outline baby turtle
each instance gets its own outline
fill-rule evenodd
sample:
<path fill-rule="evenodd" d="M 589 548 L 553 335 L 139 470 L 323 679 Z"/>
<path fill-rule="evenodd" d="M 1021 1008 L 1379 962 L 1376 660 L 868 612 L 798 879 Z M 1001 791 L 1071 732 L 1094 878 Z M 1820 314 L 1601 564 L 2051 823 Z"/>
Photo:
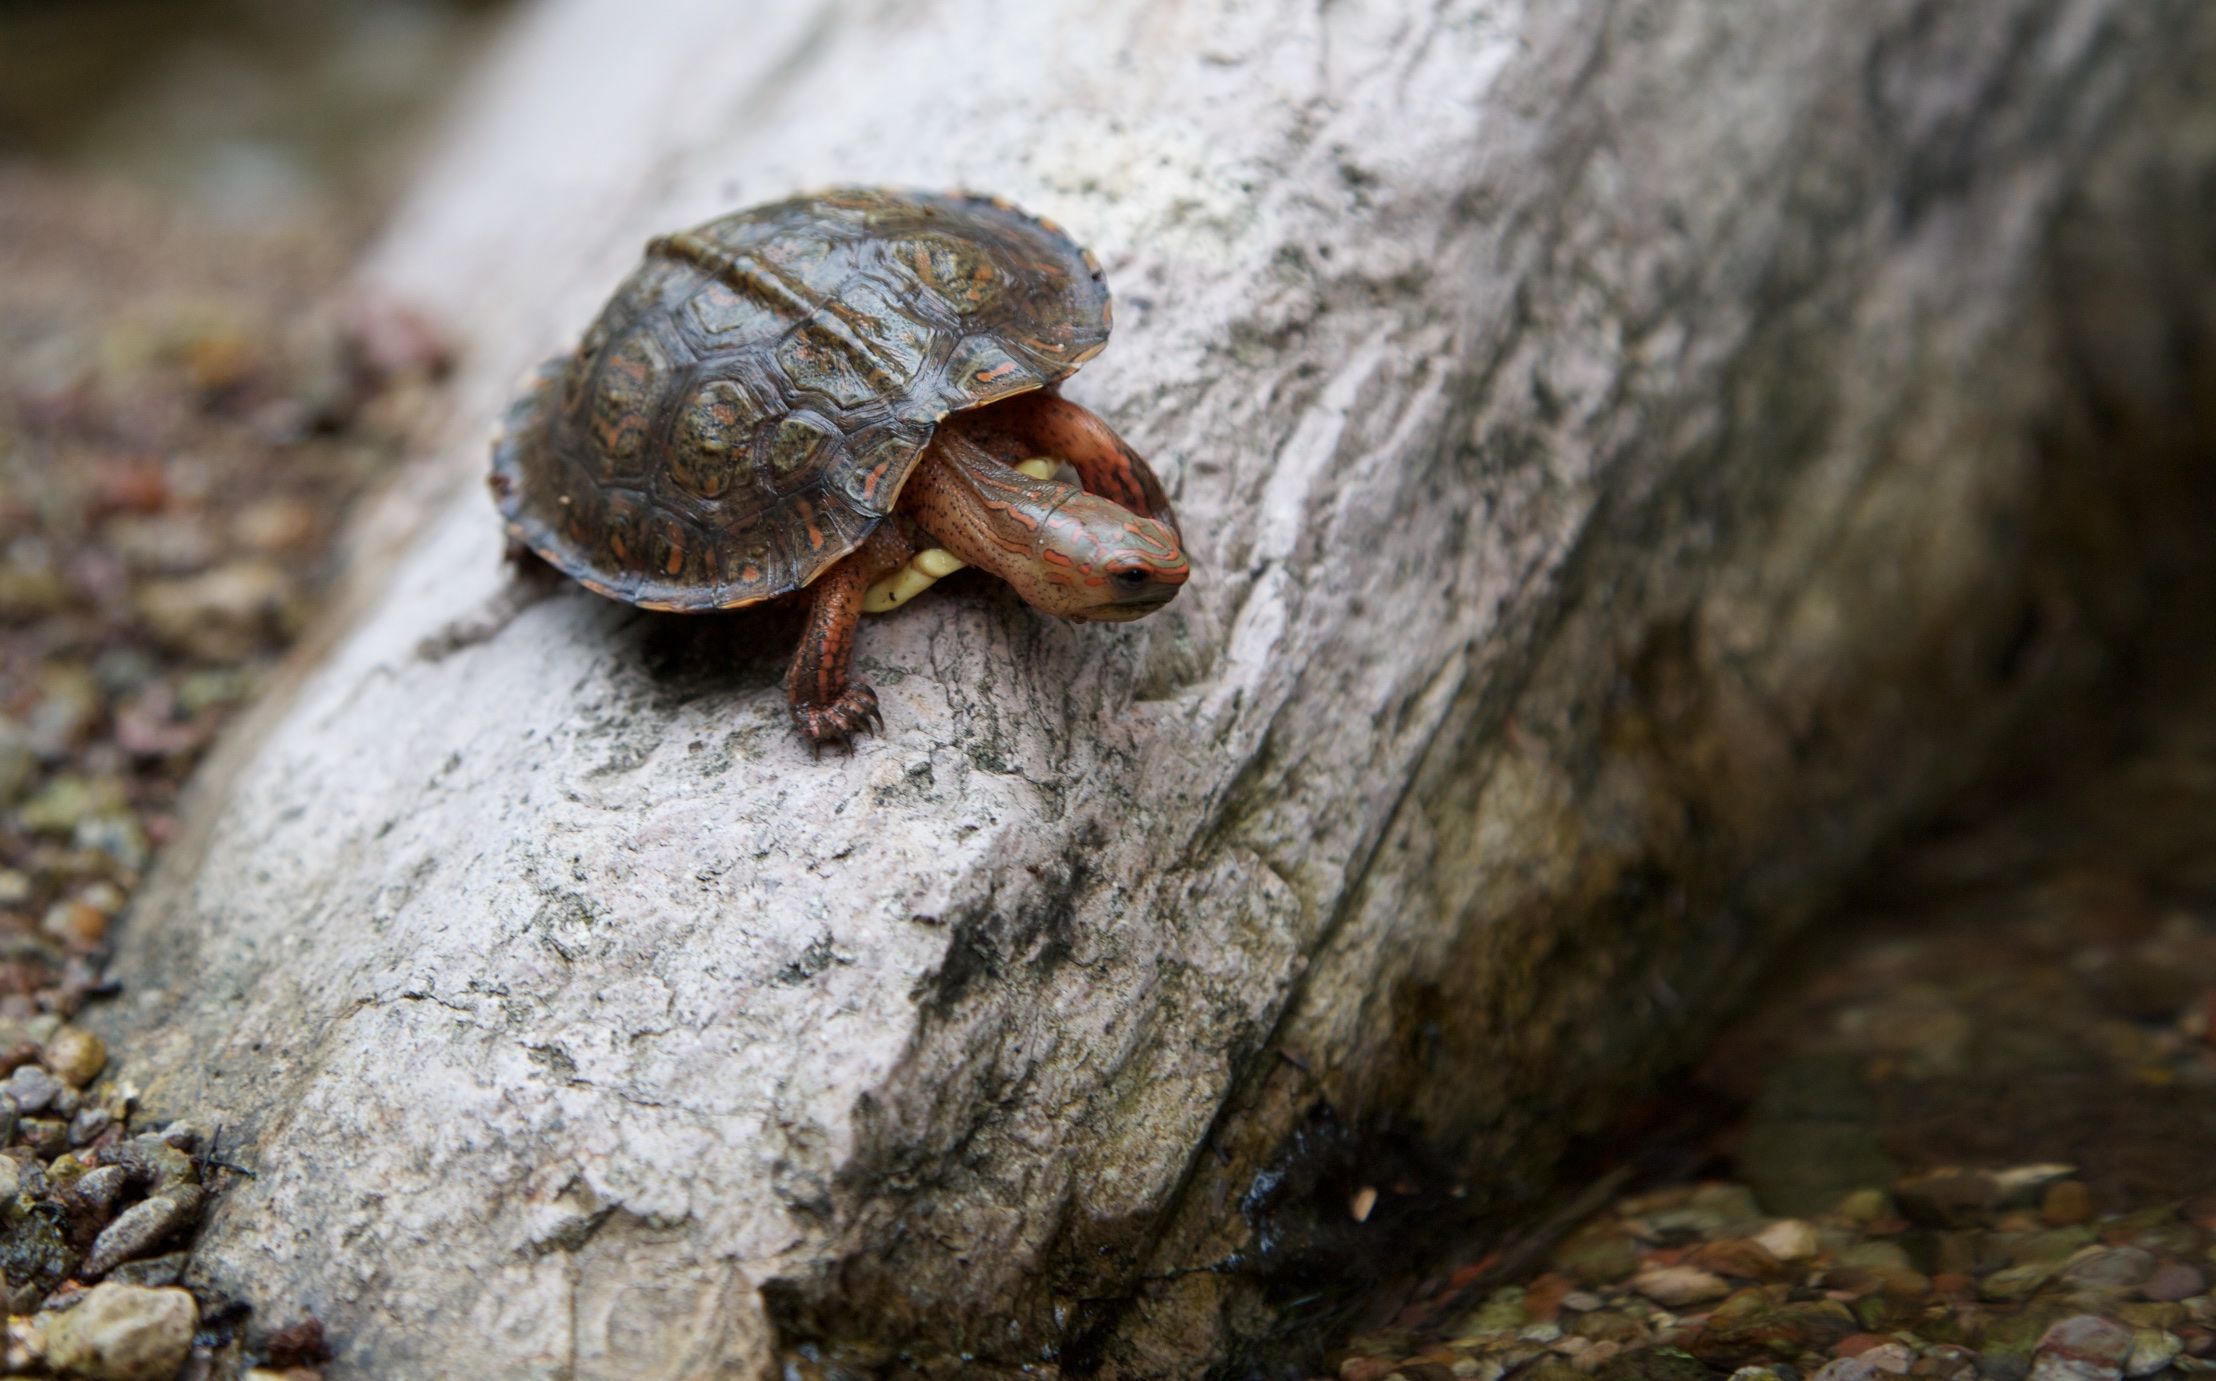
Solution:
<path fill-rule="evenodd" d="M 659 611 L 720 611 L 805 592 L 808 623 L 786 681 L 793 722 L 813 742 L 845 743 L 880 718 L 874 691 L 852 673 L 854 642 L 866 595 L 928 547 L 920 572 L 977 564 L 1006 580 L 1035 608 L 1076 620 L 1133 620 L 1164 606 L 1189 576 L 1172 508 L 1152 469 L 1097 415 L 1059 396 L 1054 387 L 1106 344 L 1110 299 L 1099 264 L 1056 226 L 993 198 L 848 187 L 743 210 L 649 243 L 644 260 L 607 303 L 575 351 L 541 366 L 494 443 L 490 481 L 517 559 L 529 551 L 597 593 Z M 1068 465 L 1078 485 L 1039 477 L 1038 456 Z M 912 578 L 876 592 L 878 606 L 904 599 Z"/>

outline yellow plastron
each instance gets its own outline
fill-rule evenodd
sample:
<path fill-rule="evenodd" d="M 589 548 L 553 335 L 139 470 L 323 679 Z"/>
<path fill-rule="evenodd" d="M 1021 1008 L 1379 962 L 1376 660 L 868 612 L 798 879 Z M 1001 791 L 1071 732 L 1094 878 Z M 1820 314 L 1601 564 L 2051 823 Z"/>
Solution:
<path fill-rule="evenodd" d="M 903 606 L 938 580 L 963 568 L 968 564 L 942 548 L 930 548 L 916 553 L 905 566 L 874 583 L 865 594 L 863 608 L 866 613 L 885 613 Z M 1052 479 L 1060 468 L 1060 461 L 1049 456 L 1020 461 L 1014 468 L 1035 479 Z"/>

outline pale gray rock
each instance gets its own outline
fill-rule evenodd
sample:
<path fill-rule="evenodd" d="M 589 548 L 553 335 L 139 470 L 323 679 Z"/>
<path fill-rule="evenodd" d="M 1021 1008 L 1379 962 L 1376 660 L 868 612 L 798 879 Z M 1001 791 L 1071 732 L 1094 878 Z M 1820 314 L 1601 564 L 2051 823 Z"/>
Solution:
<path fill-rule="evenodd" d="M 228 740 L 121 941 L 128 1000 L 101 1028 L 152 1109 L 223 1126 L 225 1155 L 257 1170 L 215 1199 L 192 1278 L 331 1329 L 338 1376 L 767 1377 L 790 1346 L 950 1375 L 1192 1376 L 1275 1325 L 1272 1290 L 1414 1220 L 1524 1205 L 1563 1147 L 1683 1057 L 1871 845 L 1968 777 L 2030 712 L 2085 684 L 2135 618 L 2198 433 L 2175 423 L 2206 363 L 2211 122 L 2190 91 L 2216 55 L 2216 11 L 2181 0 L 1874 0 L 1870 3 L 1023 4 L 547 0 L 510 31 L 368 271 L 457 324 L 466 356 L 451 437 L 355 537 L 362 570 L 342 632 Z M 510 587 L 479 475 L 484 437 L 519 373 L 577 333 L 650 235 L 741 204 L 840 180 L 987 188 L 1056 218 L 1099 251 L 1117 295 L 1116 339 L 1069 388 L 1153 456 L 1178 497 L 1198 575 L 1167 613 L 1120 631 L 1053 624 L 979 581 L 957 581 L 864 632 L 888 733 L 818 760 L 787 728 L 779 683 L 793 620 L 650 617 L 572 590 L 532 602 Z"/>

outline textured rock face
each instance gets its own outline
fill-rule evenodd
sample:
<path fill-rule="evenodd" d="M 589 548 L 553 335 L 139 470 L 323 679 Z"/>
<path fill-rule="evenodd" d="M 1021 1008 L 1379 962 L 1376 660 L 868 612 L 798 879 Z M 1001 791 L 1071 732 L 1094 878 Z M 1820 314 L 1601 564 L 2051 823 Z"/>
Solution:
<path fill-rule="evenodd" d="M 1871 841 L 1946 790 L 2132 606 L 2132 582 L 2073 578 L 2080 538 L 2130 520 L 2142 486 L 2071 400 L 2101 389 L 2109 419 L 2153 417 L 2202 359 L 2140 311 L 2091 311 L 2055 266 L 2144 305 L 2206 281 L 2205 115 L 2176 94 L 2210 60 L 2212 12 L 2187 3 L 1545 4 L 1167 6 L 1138 0 L 1005 7 L 986 25 L 953 3 L 667 5 L 551 0 L 515 32 L 371 270 L 459 322 L 472 360 L 430 518 L 415 532 L 397 503 L 367 529 L 360 617 L 205 782 L 200 827 L 137 910 L 121 962 L 133 998 L 110 1021 L 151 1104 L 216 1110 L 255 1177 L 222 1197 L 194 1265 L 220 1287 L 324 1317 L 349 1375 L 766 1376 L 781 1345 L 970 1375 L 1025 1363 L 1130 1377 L 1184 1375 L 1269 1325 L 1270 1275 L 1195 1266 L 1328 1262 L 1359 1246 L 1343 1198 L 1365 1168 L 1400 1167 L 1370 1233 L 1445 1203 L 1510 1210 L 1543 1181 L 1556 1151 L 1686 1050 Z M 576 591 L 520 602 L 499 567 L 479 441 L 515 375 L 578 330 L 649 234 L 800 186 L 852 180 L 990 188 L 1064 223 L 1101 253 L 1118 298 L 1116 339 L 1069 389 L 1149 451 L 1175 490 L 1199 574 L 1170 611 L 1122 631 L 1051 624 L 970 576 L 864 631 L 889 733 L 818 761 L 786 727 L 779 681 L 794 618 L 645 616 Z"/>

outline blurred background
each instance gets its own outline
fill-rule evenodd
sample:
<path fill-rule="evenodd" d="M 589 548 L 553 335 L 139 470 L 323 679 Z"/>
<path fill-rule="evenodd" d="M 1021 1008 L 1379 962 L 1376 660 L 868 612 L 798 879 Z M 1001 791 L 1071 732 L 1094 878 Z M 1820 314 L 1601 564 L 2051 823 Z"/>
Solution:
<path fill-rule="evenodd" d="M 373 228 L 408 167 L 410 153 L 505 6 L 504 0 L 373 0 L 284 3 L 279 0 L 9 0 L 0 7 L 0 157 L 81 181 L 125 184 L 191 213 L 262 229 L 283 226 L 355 243 Z"/>
<path fill-rule="evenodd" d="M 165 836 L 186 769 L 297 633 L 336 569 L 337 532 L 353 499 L 398 464 L 434 406 L 446 360 L 435 325 L 399 307 L 349 295 L 344 275 L 401 188 L 414 153 L 504 10 L 488 0 L 392 0 L 305 4 L 268 0 L 11 0 L 0 6 L 0 928 L 9 950 L 0 1000 L 20 1013 L 75 1005 L 53 983 L 88 984 L 107 927 Z"/>

